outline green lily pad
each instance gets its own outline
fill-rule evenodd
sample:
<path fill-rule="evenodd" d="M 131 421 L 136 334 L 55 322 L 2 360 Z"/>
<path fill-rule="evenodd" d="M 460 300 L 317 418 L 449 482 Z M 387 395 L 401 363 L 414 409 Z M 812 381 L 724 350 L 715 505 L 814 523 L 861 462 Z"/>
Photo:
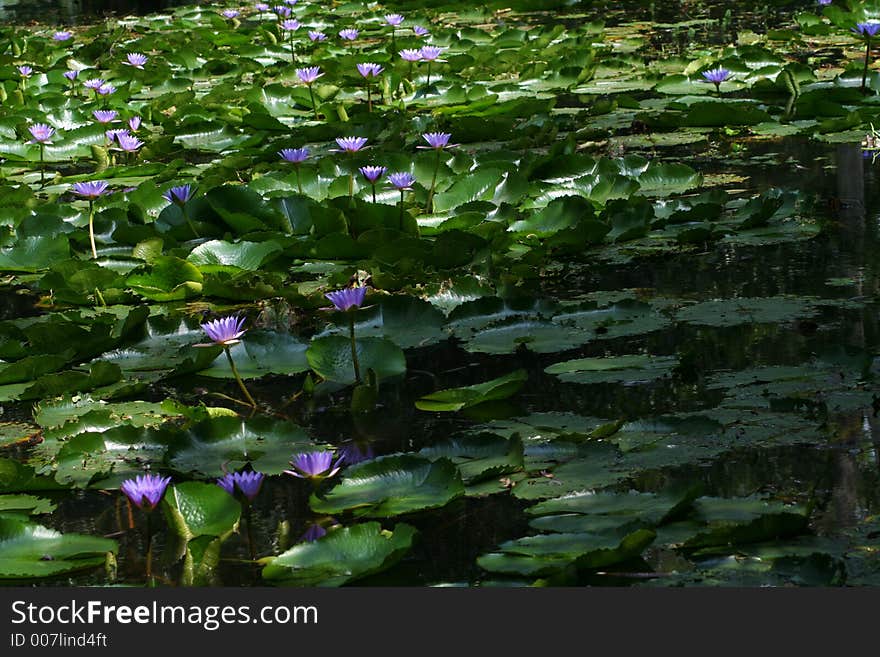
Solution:
<path fill-rule="evenodd" d="M 501 544 L 496 552 L 481 555 L 476 561 L 479 566 L 491 572 L 536 576 L 548 576 L 570 567 L 580 570 L 591 570 L 609 566 L 638 556 L 656 538 L 653 531 L 640 529 L 622 538 L 585 533 L 544 534 L 516 539 Z"/>
<path fill-rule="evenodd" d="M 423 397 L 415 402 L 417 409 L 425 411 L 457 411 L 477 405 L 485 402 L 509 398 L 521 389 L 528 377 L 526 370 L 517 370 L 509 374 L 486 382 L 465 387 L 442 390 Z"/>
<path fill-rule="evenodd" d="M 21 512 L 31 515 L 36 515 L 50 513 L 56 509 L 57 505 L 48 499 L 32 495 L 22 494 L 7 494 L 5 495 L 0 495 L 0 515 L 4 512 Z"/>
<path fill-rule="evenodd" d="M 279 474 L 289 467 L 288 463 L 295 453 L 318 449 L 303 428 L 291 422 L 273 420 L 261 417 L 245 420 L 235 417 L 216 417 L 195 425 L 181 436 L 176 436 L 168 455 L 168 464 L 181 473 L 198 473 L 208 477 L 221 477 L 224 473 L 224 467 L 229 471 L 237 470 L 250 463 L 253 468 L 268 475 Z"/>
<path fill-rule="evenodd" d="M 419 510 L 440 507 L 465 493 L 459 469 L 449 459 L 441 458 L 434 461 L 406 454 L 397 456 L 393 455 L 367 461 L 345 469 L 342 481 L 323 494 L 313 494 L 310 499 L 310 506 L 315 512 L 330 514 L 351 510 L 357 517 L 392 517 Z"/>
<path fill-rule="evenodd" d="M 349 339 L 340 335 L 332 335 L 313 339 L 306 352 L 308 363 L 317 374 L 326 380 L 344 384 L 354 384 L 356 380 L 351 350 L 351 343 Z M 406 371 L 406 360 L 402 349 L 389 339 L 364 337 L 356 340 L 356 351 L 362 378 L 368 370 L 373 370 L 378 380 L 403 375 Z"/>
<path fill-rule="evenodd" d="M 554 364 L 545 368 L 545 373 L 557 375 L 563 381 L 585 384 L 604 383 L 621 383 L 629 385 L 642 382 L 646 382 L 669 376 L 678 363 L 677 356 L 652 356 L 646 354 L 599 358 L 589 358 L 577 359 Z"/>
<path fill-rule="evenodd" d="M 405 524 L 397 524 L 392 531 L 384 530 L 378 522 L 368 522 L 331 531 L 317 541 L 298 544 L 280 555 L 266 560 L 262 573 L 263 579 L 271 583 L 292 586 L 340 586 L 372 574 L 385 570 L 396 563 L 409 551 L 416 533 L 412 526 Z"/>
<path fill-rule="evenodd" d="M 448 458 L 457 466 L 466 485 L 512 473 L 522 469 L 524 464 L 523 442 L 516 434 L 509 439 L 493 434 L 479 434 L 455 438 L 420 450 L 417 454 L 432 460 L 440 458 Z"/>
<path fill-rule="evenodd" d="M 730 326 L 740 324 L 776 324 L 801 318 L 808 318 L 817 315 L 819 311 L 813 300 L 787 296 L 760 298 L 741 298 L 705 301 L 683 308 L 676 313 L 676 320 L 706 326 Z"/>
<path fill-rule="evenodd" d="M 289 334 L 276 331 L 249 331 L 242 341 L 229 349 L 239 375 L 243 378 L 257 378 L 269 374 L 295 374 L 309 370 L 309 365 L 306 355 L 308 345 Z M 199 371 L 199 375 L 219 378 L 234 378 L 231 367 L 225 354 L 221 353 L 208 368 Z"/>
<path fill-rule="evenodd" d="M 21 518 L 2 516 L 0 520 L 0 579 L 36 579 L 56 576 L 101 566 L 105 563 L 107 553 L 116 553 L 117 545 L 114 540 L 77 534 L 64 534 Z"/>
<path fill-rule="evenodd" d="M 237 525 L 242 510 L 240 504 L 217 484 L 191 481 L 173 485 L 167 489 L 163 498 L 163 509 L 169 525 L 175 533 L 186 541 L 203 536 L 221 537 L 230 534 Z"/>
<path fill-rule="evenodd" d="M 282 248 L 277 241 L 257 242 L 250 242 L 244 241 L 233 243 L 220 240 L 213 240 L 201 244 L 191 251 L 187 257 L 188 261 L 202 268 L 214 266 L 229 266 L 252 271 L 258 270 L 270 257 L 274 253 L 280 252 Z"/>

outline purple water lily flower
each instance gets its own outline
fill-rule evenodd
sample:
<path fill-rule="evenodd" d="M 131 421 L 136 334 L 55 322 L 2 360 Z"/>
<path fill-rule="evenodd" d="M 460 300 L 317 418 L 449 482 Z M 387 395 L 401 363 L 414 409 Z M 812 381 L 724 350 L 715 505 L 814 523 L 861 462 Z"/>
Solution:
<path fill-rule="evenodd" d="M 718 68 L 705 71 L 702 74 L 706 81 L 716 84 L 720 84 L 730 78 L 732 72 L 719 66 Z"/>
<path fill-rule="evenodd" d="M 308 31 L 308 35 L 309 39 L 313 42 L 318 42 L 323 41 L 327 39 L 327 35 L 320 31 Z"/>
<path fill-rule="evenodd" d="M 273 7 L 273 12 L 280 18 L 287 18 L 291 16 L 292 12 L 291 8 L 287 6 L 281 5 L 277 5 Z"/>
<path fill-rule="evenodd" d="M 53 40 L 60 42 L 67 41 L 73 37 L 73 33 L 69 31 L 65 30 L 63 31 L 56 31 L 53 35 Z"/>
<path fill-rule="evenodd" d="M 309 156 L 310 152 L 308 148 L 290 148 L 279 151 L 278 153 L 281 158 L 286 161 L 295 164 L 299 164 L 306 160 Z"/>
<path fill-rule="evenodd" d="M 66 71 L 61 75 L 67 79 L 72 82 L 78 77 L 78 71 L 74 70 L 68 70 L 70 71 Z"/>
<path fill-rule="evenodd" d="M 130 134 L 128 130 L 124 128 L 119 128 L 115 129 L 105 130 L 105 135 L 110 142 L 114 142 L 117 141 L 120 135 L 128 135 Z"/>
<path fill-rule="evenodd" d="M 358 286 L 346 288 L 325 294 L 325 297 L 333 303 L 336 310 L 343 312 L 356 308 L 360 308 L 364 301 L 367 290 L 367 286 Z"/>
<path fill-rule="evenodd" d="M 817 0 L 817 4 L 821 6 L 826 6 L 831 4 L 833 0 Z"/>
<path fill-rule="evenodd" d="M 104 124 L 114 122 L 119 113 L 115 110 L 93 110 L 93 116 L 99 123 Z"/>
<path fill-rule="evenodd" d="M 416 36 L 421 37 L 427 36 L 429 34 L 429 30 L 420 25 L 415 25 L 411 28 Z"/>
<path fill-rule="evenodd" d="M 404 49 L 398 52 L 402 59 L 409 62 L 414 62 L 421 61 L 422 57 L 421 50 L 417 49 Z"/>
<path fill-rule="evenodd" d="M 225 19 L 231 20 L 239 16 L 240 12 L 238 10 L 230 9 L 226 9 L 221 12 L 221 14 Z"/>
<path fill-rule="evenodd" d="M 446 60 L 438 59 L 444 48 L 435 46 L 426 45 L 420 49 L 420 53 L 423 60 L 428 61 L 435 61 L 442 62 Z"/>
<path fill-rule="evenodd" d="M 261 12 L 265 12 L 269 10 L 270 6 L 266 3 L 261 2 L 257 2 L 254 6 L 254 10 Z"/>
<path fill-rule="evenodd" d="M 46 124 L 41 123 L 37 123 L 27 127 L 28 129 L 33 138 L 33 139 L 27 142 L 31 144 L 52 144 L 50 140 L 55 131 L 53 128 Z"/>
<path fill-rule="evenodd" d="M 120 133 L 116 135 L 116 140 L 121 150 L 125 152 L 134 152 L 145 144 L 143 141 L 125 131 L 124 133 Z"/>
<path fill-rule="evenodd" d="M 304 84 L 311 84 L 324 75 L 323 74 L 318 66 L 296 69 L 296 75 Z"/>
<path fill-rule="evenodd" d="M 880 28 L 880 22 L 858 22 L 852 31 L 864 37 L 869 38 L 876 36 Z"/>
<path fill-rule="evenodd" d="M 163 477 L 159 475 L 148 474 L 137 476 L 133 479 L 129 479 L 122 482 L 120 489 L 129 499 L 132 503 L 145 511 L 150 512 L 157 506 L 171 481 L 170 477 Z"/>
<path fill-rule="evenodd" d="M 189 184 L 178 186 L 174 186 L 163 193 L 162 197 L 171 203 L 175 204 L 182 207 L 184 205 L 195 195 L 196 188 Z"/>
<path fill-rule="evenodd" d="M 412 186 L 415 182 L 415 179 L 413 175 L 407 172 L 396 172 L 387 175 L 388 182 L 399 191 L 411 190 Z"/>
<path fill-rule="evenodd" d="M 33 68 L 27 65 L 18 66 L 18 71 L 21 77 L 25 78 L 29 78 L 33 74 L 34 70 Z"/>
<path fill-rule="evenodd" d="M 96 91 L 100 88 L 105 84 L 105 80 L 97 78 L 93 78 L 95 79 L 90 79 L 83 82 L 84 87 L 91 90 Z"/>
<path fill-rule="evenodd" d="M 396 27 L 400 25 L 404 22 L 404 16 L 400 14 L 388 14 L 384 16 L 386 24 L 391 26 Z"/>
<path fill-rule="evenodd" d="M 142 121 L 141 117 L 137 115 L 129 118 L 128 122 L 129 128 L 130 126 L 131 131 L 136 132 L 140 128 Z"/>
<path fill-rule="evenodd" d="M 373 63 L 359 63 L 355 66 L 363 78 L 375 77 L 381 74 L 384 69 L 379 64 Z"/>
<path fill-rule="evenodd" d="M 333 459 L 334 455 L 332 451 L 325 450 L 323 451 L 313 452 L 295 455 L 293 459 L 289 462 L 292 467 L 292 470 L 285 470 L 284 473 L 300 478 L 318 480 L 331 477 L 337 473 L 340 469 L 341 457 L 334 462 Z"/>
<path fill-rule="evenodd" d="M 128 53 L 126 56 L 126 60 L 122 62 L 125 65 L 127 65 L 143 70 L 145 65 L 148 60 L 147 56 L 141 53 Z"/>
<path fill-rule="evenodd" d="M 291 32 L 300 29 L 301 25 L 299 21 L 295 19 L 286 19 L 280 23 L 280 28 L 285 31 Z"/>
<path fill-rule="evenodd" d="M 264 479 L 264 473 L 253 471 L 243 471 L 241 472 L 227 473 L 221 478 L 217 480 L 217 484 L 225 490 L 231 495 L 235 496 L 237 490 L 251 503 L 258 494 Z"/>
<path fill-rule="evenodd" d="M 433 132 L 431 133 L 424 133 L 422 136 L 424 140 L 428 143 L 428 146 L 417 146 L 418 149 L 444 149 L 444 148 L 456 146 L 456 144 L 448 144 L 451 134 L 449 133 Z"/>
<path fill-rule="evenodd" d="M 359 35 L 359 30 L 352 28 L 347 28 L 342 30 L 338 32 L 339 37 L 347 41 L 353 41 L 357 39 Z"/>
<path fill-rule="evenodd" d="M 212 344 L 200 344 L 194 346 L 220 346 L 227 347 L 241 342 L 240 337 L 248 330 L 242 328 L 245 320 L 244 317 L 230 316 L 203 323 L 201 327 L 209 338 L 212 340 Z"/>
<path fill-rule="evenodd" d="M 383 166 L 365 166 L 359 168 L 360 173 L 372 184 L 374 184 L 387 172 L 387 167 Z"/>
<path fill-rule="evenodd" d="M 84 198 L 95 199 L 106 193 L 108 185 L 107 181 L 99 180 L 100 181 L 78 182 L 73 184 L 72 188 L 74 193 Z"/>
<path fill-rule="evenodd" d="M 339 150 L 349 153 L 354 153 L 360 151 L 369 139 L 362 137 L 344 137 L 342 138 L 336 138 L 335 140 L 339 147 Z"/>
<path fill-rule="evenodd" d="M 97 94 L 104 96 L 110 95 L 116 91 L 116 87 L 110 84 L 104 84 L 96 90 Z"/>

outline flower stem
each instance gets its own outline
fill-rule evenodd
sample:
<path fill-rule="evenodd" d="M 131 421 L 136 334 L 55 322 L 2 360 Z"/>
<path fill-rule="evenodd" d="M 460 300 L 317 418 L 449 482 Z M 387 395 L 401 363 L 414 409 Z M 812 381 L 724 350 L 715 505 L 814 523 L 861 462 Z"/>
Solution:
<path fill-rule="evenodd" d="M 312 105 L 315 118 L 317 121 L 319 118 L 316 105 L 312 87 L 311 83 L 308 86 Z"/>
<path fill-rule="evenodd" d="M 153 537 L 152 526 L 152 512 L 146 512 L 146 537 L 147 545 L 145 571 L 145 576 L 147 585 L 151 585 L 152 573 L 152 542 Z"/>
<path fill-rule="evenodd" d="M 97 255 L 95 239 L 94 234 L 94 207 L 93 209 L 94 201 L 90 197 L 89 202 L 89 231 L 90 241 L 93 259 L 97 259 Z"/>
<path fill-rule="evenodd" d="M 295 64 L 295 55 L 294 44 L 293 31 L 291 31 L 290 34 L 290 38 L 291 60 L 291 64 Z"/>
<path fill-rule="evenodd" d="M 368 112 L 372 112 L 371 88 L 369 81 L 366 82 L 366 83 L 368 99 Z"/>
<path fill-rule="evenodd" d="M 376 187 L 374 183 L 370 186 L 372 186 L 372 201 L 375 205 L 376 201 Z"/>
<path fill-rule="evenodd" d="M 44 186 L 44 150 L 45 146 L 41 141 L 39 145 L 40 151 L 40 188 L 42 189 Z"/>
<path fill-rule="evenodd" d="M 436 149 L 437 155 L 430 189 L 429 190 L 426 203 L 426 212 L 432 212 L 432 204 L 435 191 L 436 179 L 438 174 L 441 157 L 442 148 Z"/>
<path fill-rule="evenodd" d="M 431 62 L 429 59 L 427 67 L 427 75 L 426 88 L 430 86 L 431 70 Z"/>
<path fill-rule="evenodd" d="M 186 210 L 185 206 L 181 205 L 181 211 L 194 236 L 197 238 L 201 238 L 197 230 L 191 220 Z"/>
<path fill-rule="evenodd" d="M 357 353 L 357 349 L 355 335 L 355 310 L 349 310 L 349 322 L 350 336 L 352 360 L 355 375 L 356 383 L 360 384 L 362 382 L 361 377 L 359 363 Z"/>
<path fill-rule="evenodd" d="M 253 527 L 251 510 L 249 501 L 245 501 L 243 504 L 244 508 L 244 514 L 247 525 L 247 535 L 250 558 L 252 562 L 256 562 L 256 552 L 255 554 L 252 526 Z"/>
<path fill-rule="evenodd" d="M 861 85 L 861 91 L 864 93 L 866 90 L 866 80 L 868 71 L 870 55 L 871 47 L 871 41 L 870 37 L 866 37 L 866 44 L 865 59 L 862 78 Z"/>
<path fill-rule="evenodd" d="M 296 165 L 295 168 L 297 183 L 298 190 L 299 194 L 303 194 L 303 193 L 300 174 L 300 169 L 299 165 Z"/>
<path fill-rule="evenodd" d="M 256 407 L 257 405 L 253 398 L 247 389 L 234 363 L 229 347 L 225 345 L 224 350 L 234 376 L 242 392 L 249 403 L 252 407 Z"/>
<path fill-rule="evenodd" d="M 402 233 L 403 229 L 404 209 L 404 190 L 400 189 L 400 195 L 401 196 L 400 201 L 399 224 L 399 229 Z"/>

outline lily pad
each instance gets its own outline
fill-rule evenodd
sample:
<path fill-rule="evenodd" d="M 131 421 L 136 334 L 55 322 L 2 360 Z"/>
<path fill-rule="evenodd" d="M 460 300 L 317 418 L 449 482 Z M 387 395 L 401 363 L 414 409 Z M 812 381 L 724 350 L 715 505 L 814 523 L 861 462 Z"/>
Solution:
<path fill-rule="evenodd" d="M 102 566 L 108 553 L 116 553 L 117 543 L 110 539 L 74 534 L 64 534 L 21 518 L 2 516 L 0 520 L 0 578 L 9 580 L 46 578 Z"/>
<path fill-rule="evenodd" d="M 187 541 L 204 536 L 220 537 L 230 534 L 237 525 L 241 511 L 241 505 L 222 488 L 216 484 L 192 481 L 173 485 L 167 489 L 163 498 L 163 509 L 169 525 L 178 536 Z"/>
<path fill-rule="evenodd" d="M 415 402 L 417 409 L 425 411 L 457 411 L 486 402 L 509 398 L 521 389 L 528 377 L 526 370 L 517 370 L 509 374 L 480 384 L 458 388 L 442 390 L 423 397 Z"/>
<path fill-rule="evenodd" d="M 546 373 L 556 375 L 563 381 L 585 384 L 606 383 L 622 383 L 628 385 L 650 381 L 669 376 L 678 363 L 677 356 L 628 355 L 614 357 L 577 359 L 554 364 L 544 369 Z"/>
<path fill-rule="evenodd" d="M 331 531 L 317 541 L 298 544 L 280 555 L 266 560 L 262 573 L 263 579 L 274 584 L 293 586 L 340 586 L 386 569 L 398 562 L 409 550 L 417 531 L 408 524 L 397 524 L 392 531 L 384 530 L 378 522 L 368 522 Z"/>
<path fill-rule="evenodd" d="M 349 510 L 359 517 L 392 517 L 415 511 L 443 506 L 465 492 L 460 472 L 452 462 L 444 457 L 433 461 L 410 455 L 392 455 L 363 462 L 345 470 L 341 481 L 325 493 L 311 495 L 310 505 L 314 512 L 332 514 Z"/>

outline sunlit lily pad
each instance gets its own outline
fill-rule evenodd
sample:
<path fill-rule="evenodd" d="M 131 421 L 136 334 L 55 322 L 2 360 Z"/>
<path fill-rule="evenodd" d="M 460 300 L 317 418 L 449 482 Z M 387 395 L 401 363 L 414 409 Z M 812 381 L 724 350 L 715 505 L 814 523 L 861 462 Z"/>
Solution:
<path fill-rule="evenodd" d="M 508 398 L 516 393 L 524 384 L 527 378 L 526 370 L 517 370 L 509 374 L 483 383 L 460 388 L 448 389 L 435 392 L 416 401 L 416 406 L 419 410 L 428 411 L 457 411 L 486 402 Z"/>
<path fill-rule="evenodd" d="M 19 518 L 5 516 L 0 518 L 0 579 L 30 579 L 51 577 L 104 565 L 107 553 L 115 553 L 118 547 L 115 540 L 77 534 L 64 534 Z"/>
<path fill-rule="evenodd" d="M 384 530 L 378 522 L 369 522 L 334 530 L 316 541 L 301 543 L 280 555 L 266 560 L 262 573 L 263 579 L 271 583 L 293 586 L 340 586 L 357 579 L 382 571 L 393 565 L 403 557 L 411 547 L 416 531 L 411 525 L 397 524 L 392 531 Z"/>
<path fill-rule="evenodd" d="M 392 517 L 422 509 L 440 507 L 465 493 L 460 473 L 452 462 L 444 458 L 433 461 L 410 455 L 392 456 L 367 461 L 346 469 L 340 482 L 324 493 L 311 495 L 310 506 L 315 512 L 331 514 L 351 509 L 357 516 L 376 517 Z"/>

